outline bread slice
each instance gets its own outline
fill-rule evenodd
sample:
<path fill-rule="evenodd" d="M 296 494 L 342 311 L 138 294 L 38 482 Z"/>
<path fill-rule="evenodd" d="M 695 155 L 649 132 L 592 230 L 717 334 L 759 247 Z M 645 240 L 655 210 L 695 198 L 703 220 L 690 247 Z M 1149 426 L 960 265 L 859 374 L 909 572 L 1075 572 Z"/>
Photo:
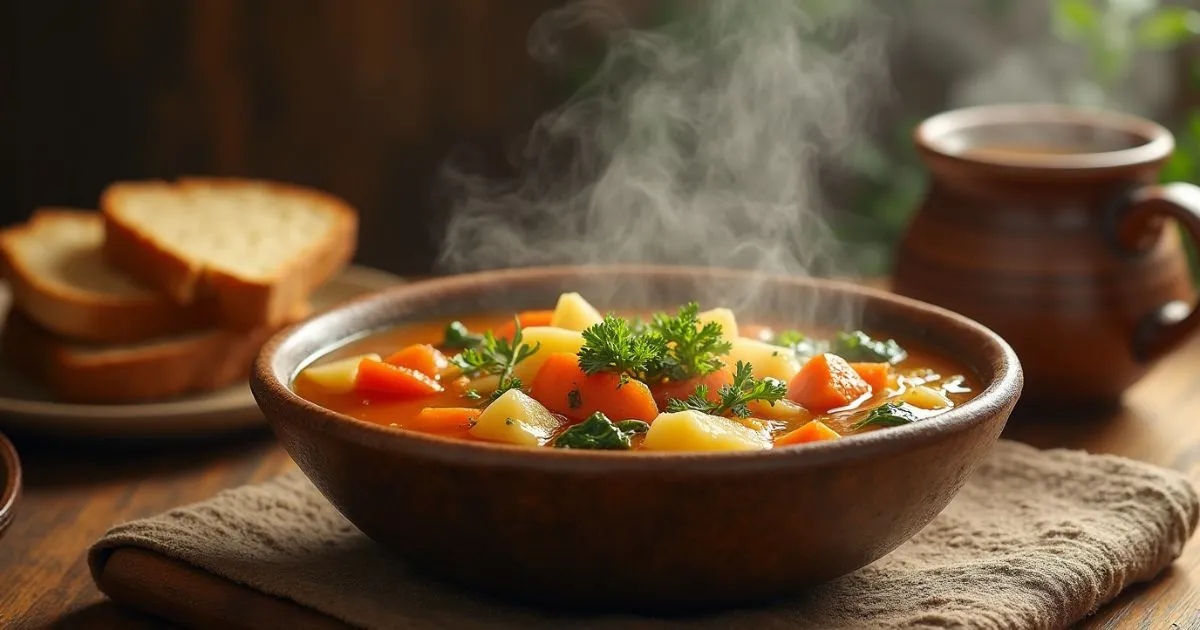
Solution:
<path fill-rule="evenodd" d="M 216 312 L 211 302 L 199 302 L 183 308 L 163 295 L 154 292 L 104 262 L 102 251 L 105 230 L 103 217 L 98 211 L 51 209 L 38 209 L 27 223 L 0 231 L 0 272 L 10 283 L 16 304 L 41 327 L 58 335 L 85 341 L 106 342 L 131 342 L 201 328 L 216 320 Z"/>
<path fill-rule="evenodd" d="M 248 378 L 252 363 L 260 348 L 279 327 L 266 327 L 240 333 L 214 329 L 180 336 L 124 345 L 104 345 L 75 343 L 53 335 L 39 327 L 19 311 L 11 310 L 0 334 L 0 350 L 12 364 L 30 373 L 44 383 L 56 398 L 64 402 L 87 403 L 139 403 L 216 390 L 241 382 Z M 309 312 L 306 307 L 292 315 L 296 322 Z"/>
<path fill-rule="evenodd" d="M 121 182 L 111 185 L 101 196 L 101 208 L 106 218 L 105 255 L 115 266 L 172 297 L 178 304 L 189 305 L 213 296 L 223 327 L 244 330 L 280 324 L 293 306 L 306 300 L 313 290 L 341 270 L 351 259 L 357 242 L 357 214 L 346 202 L 318 191 L 286 184 L 238 179 L 183 179 L 173 183 L 162 181 Z"/>

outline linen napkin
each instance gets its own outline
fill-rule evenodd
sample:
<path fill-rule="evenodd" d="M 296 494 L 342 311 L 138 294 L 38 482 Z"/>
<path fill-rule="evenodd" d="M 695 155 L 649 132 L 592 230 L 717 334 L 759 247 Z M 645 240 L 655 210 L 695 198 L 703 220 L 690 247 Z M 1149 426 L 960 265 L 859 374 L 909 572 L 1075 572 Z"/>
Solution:
<path fill-rule="evenodd" d="M 1081 619 L 1131 584 L 1151 579 L 1175 559 L 1197 525 L 1198 503 L 1195 489 L 1178 473 L 1122 458 L 1061 450 L 1044 451 L 1002 440 L 949 506 L 915 538 L 872 565 L 771 606 L 684 618 L 660 619 L 625 615 L 583 616 L 549 612 L 493 600 L 422 578 L 361 534 L 330 505 L 298 470 L 264 483 L 223 492 L 210 500 L 111 528 L 91 549 L 88 563 L 99 586 L 120 601 L 137 603 L 128 583 L 118 588 L 105 577 L 107 561 L 131 547 L 199 570 L 210 579 L 288 606 L 332 624 L 338 621 L 366 628 L 814 628 L 1063 628 Z M 194 611 L 174 613 L 159 606 L 155 612 L 200 625 Z M 161 585 L 135 583 L 132 590 L 154 590 Z"/>

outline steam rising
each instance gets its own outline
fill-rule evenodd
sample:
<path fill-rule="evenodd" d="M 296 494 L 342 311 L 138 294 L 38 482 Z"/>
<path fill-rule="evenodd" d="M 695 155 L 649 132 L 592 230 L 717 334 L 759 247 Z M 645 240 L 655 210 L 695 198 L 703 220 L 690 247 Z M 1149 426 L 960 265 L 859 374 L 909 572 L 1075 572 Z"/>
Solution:
<path fill-rule="evenodd" d="M 798 275 L 824 275 L 849 268 L 839 263 L 839 246 L 823 222 L 824 201 L 817 164 L 837 157 L 860 140 L 872 103 L 877 103 L 886 80 L 886 18 L 857 0 L 709 0 L 681 4 L 678 19 L 652 29 L 635 28 L 613 0 L 579 0 L 543 16 L 530 33 L 531 55 L 548 64 L 569 66 L 568 42 L 583 28 L 600 28 L 609 33 L 604 60 L 588 84 L 562 106 L 542 116 L 512 159 L 520 177 L 512 180 L 490 180 L 451 163 L 443 174 L 454 203 L 438 263 L 443 272 L 546 264 L 657 263 L 746 268 Z M 731 306 L 745 305 L 754 291 L 748 287 L 746 295 L 729 296 Z"/>

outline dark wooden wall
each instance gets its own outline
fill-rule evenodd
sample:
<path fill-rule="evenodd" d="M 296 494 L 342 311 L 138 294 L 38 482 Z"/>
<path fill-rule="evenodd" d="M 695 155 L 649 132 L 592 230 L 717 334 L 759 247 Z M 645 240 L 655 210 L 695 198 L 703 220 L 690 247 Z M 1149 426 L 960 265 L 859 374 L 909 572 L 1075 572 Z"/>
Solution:
<path fill-rule="evenodd" d="M 463 144 L 495 149 L 503 138 L 524 129 L 553 98 L 551 82 L 527 55 L 526 37 L 533 20 L 557 0 L 0 0 L 0 219 L 6 224 L 21 220 L 38 205 L 93 206 L 100 190 L 111 180 L 191 174 L 239 175 L 280 179 L 320 187 L 347 198 L 364 213 L 360 261 L 401 272 L 423 271 L 433 258 L 435 217 L 428 201 L 435 170 L 450 148 Z"/>
<path fill-rule="evenodd" d="M 564 0 L 0 0 L 0 224 L 16 223 L 39 205 L 92 206 L 104 185 L 118 179 L 202 174 L 235 175 L 281 179 L 323 188 L 348 199 L 362 211 L 361 262 L 404 273 L 428 270 L 436 250 L 437 206 L 429 201 L 436 170 L 451 149 L 466 145 L 499 154 L 505 140 L 527 129 L 535 116 L 564 94 L 562 77 L 551 77 L 528 56 L 526 36 L 536 17 Z M 903 59 L 892 61 L 897 78 L 916 77 L 921 93 L 903 95 L 921 112 L 938 108 L 947 79 Z M 1200 89 L 1181 71 L 1180 106 L 1200 105 Z M 616 0 L 627 11 L 645 11 L 660 0 Z M 1194 47 L 1180 57 L 1200 54 Z"/>

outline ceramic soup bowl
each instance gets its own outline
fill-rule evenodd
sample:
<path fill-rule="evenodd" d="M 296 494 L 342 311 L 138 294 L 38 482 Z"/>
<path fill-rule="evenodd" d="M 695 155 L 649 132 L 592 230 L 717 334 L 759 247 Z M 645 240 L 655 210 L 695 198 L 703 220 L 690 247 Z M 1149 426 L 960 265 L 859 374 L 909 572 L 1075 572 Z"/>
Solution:
<path fill-rule="evenodd" d="M 1023 386 L 1017 356 L 1002 339 L 979 324 L 938 307 L 848 284 L 726 270 L 621 266 L 520 269 L 447 277 L 398 287 L 345 305 L 282 332 L 264 346 L 251 378 L 254 395 L 287 451 L 323 494 L 365 534 L 415 567 L 470 588 L 554 607 L 662 612 L 691 611 L 766 601 L 863 567 L 899 546 L 928 524 L 951 500 L 999 436 Z M 983 385 L 976 399 L 919 423 L 829 441 L 756 452 L 686 453 L 590 451 L 520 447 L 452 439 L 365 422 L 322 408 L 295 395 L 290 386 L 298 371 L 324 353 L 362 334 L 402 324 L 471 313 L 547 308 L 563 290 L 580 291 L 604 309 L 669 308 L 688 300 L 733 306 L 746 321 L 784 323 L 802 330 L 843 327 L 849 318 L 864 329 L 913 343 L 954 359 Z M 747 296 L 751 286 L 754 299 L 731 304 L 728 295 Z"/>

